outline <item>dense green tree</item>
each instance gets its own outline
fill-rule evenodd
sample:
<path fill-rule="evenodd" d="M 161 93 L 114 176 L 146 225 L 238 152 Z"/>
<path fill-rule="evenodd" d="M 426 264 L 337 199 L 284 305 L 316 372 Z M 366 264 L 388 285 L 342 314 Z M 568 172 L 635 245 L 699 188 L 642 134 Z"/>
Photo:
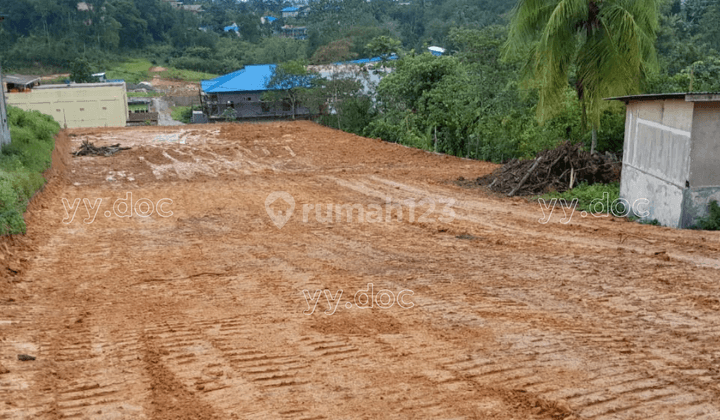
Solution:
<path fill-rule="evenodd" d="M 79 58 L 72 63 L 71 68 L 70 80 L 76 83 L 86 83 L 94 81 L 92 77 L 92 70 L 90 64 L 87 59 L 83 58 Z"/>
<path fill-rule="evenodd" d="M 270 91 L 267 95 L 276 101 L 286 98 L 290 103 L 292 111 L 292 118 L 295 119 L 297 106 L 303 91 L 313 87 L 314 79 L 318 76 L 308 71 L 305 61 L 300 60 L 292 60 L 279 64 L 274 68 L 273 73 L 266 85 Z"/>
<path fill-rule="evenodd" d="M 378 56 L 385 62 L 394 54 L 399 55 L 401 52 L 401 43 L 399 40 L 383 35 L 373 39 L 366 45 L 366 49 L 373 57 Z"/>
<path fill-rule="evenodd" d="M 347 60 L 358 55 L 351 52 L 352 43 L 350 39 L 346 38 L 334 41 L 316 50 L 310 60 L 311 64 L 325 64 Z"/>
<path fill-rule="evenodd" d="M 603 109 L 607 106 L 606 97 L 639 92 L 641 80 L 656 68 L 655 42 L 658 23 L 658 8 L 661 0 L 520 0 L 513 13 L 508 42 L 508 52 L 525 54 L 528 58 L 528 78 L 539 88 L 538 118 L 543 121 L 555 113 L 568 84 L 569 78 L 574 71 L 575 88 L 583 110 L 583 116 L 587 115 L 593 131 L 591 151 L 596 150 L 597 134 Z M 529 50 L 525 49 L 528 44 L 533 45 Z"/>
<path fill-rule="evenodd" d="M 700 21 L 699 28 L 700 26 L 701 39 L 717 52 L 720 52 L 720 3 L 715 2 L 708 5 L 708 6 Z"/>

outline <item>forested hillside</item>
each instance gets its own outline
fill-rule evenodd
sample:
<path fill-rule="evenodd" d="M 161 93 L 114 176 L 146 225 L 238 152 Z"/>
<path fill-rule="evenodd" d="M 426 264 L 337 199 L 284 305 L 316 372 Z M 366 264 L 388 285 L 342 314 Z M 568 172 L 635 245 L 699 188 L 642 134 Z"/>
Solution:
<path fill-rule="evenodd" d="M 350 94 L 338 107 L 338 115 L 321 119 L 323 123 L 363 135 L 472 158 L 499 161 L 528 156 L 565 139 L 590 143 L 592 121 L 585 115 L 576 67 L 567 67 L 565 84 L 548 108 L 543 102 L 542 80 L 528 76 L 527 51 L 535 47 L 533 41 L 511 53 L 507 47 L 515 3 L 503 0 L 326 0 L 310 1 L 300 16 L 283 18 L 281 10 L 291 3 L 252 0 L 242 3 L 231 0 L 184 2 L 201 6 L 201 13 L 178 9 L 161 0 L 94 0 L 81 3 L 68 0 L 4 0 L 0 10 L 7 18 L 0 26 L 3 47 L 0 57 L 4 69 L 38 73 L 70 69 L 79 60 L 87 60 L 93 69 L 101 72 L 111 63 L 131 58 L 145 58 L 159 65 L 218 74 L 229 72 L 248 64 L 298 62 L 320 64 L 396 51 L 402 59 L 387 65 L 396 66 L 371 95 Z M 642 77 L 631 79 L 637 93 L 720 90 L 720 2 L 709 0 L 618 2 L 610 3 L 654 6 L 645 12 L 656 21 L 654 48 L 642 66 Z M 596 130 L 598 151 L 621 150 L 625 115 L 622 104 L 601 103 Z M 306 39 L 277 36 L 285 25 L 307 27 Z M 442 58 L 427 54 L 427 46 L 439 46 L 448 50 Z M 238 31 L 223 29 L 235 23 Z M 269 16 L 278 18 L 272 22 L 261 18 Z"/>
<path fill-rule="evenodd" d="M 125 56 L 134 57 L 142 56 L 194 70 L 218 73 L 234 70 L 242 65 L 283 61 L 300 58 L 311 58 L 318 49 L 335 41 L 350 41 L 349 56 L 363 56 L 367 54 L 365 46 L 374 36 L 385 35 L 401 40 L 405 49 L 420 48 L 425 44 L 445 44 L 452 27 L 479 27 L 502 22 L 502 15 L 513 6 L 509 2 L 498 0 L 479 0 L 413 1 L 409 3 L 385 0 L 310 1 L 306 17 L 282 18 L 281 10 L 291 3 L 253 0 L 242 2 L 231 0 L 201 1 L 185 1 L 184 5 L 199 4 L 203 11 L 199 13 L 173 8 L 169 2 L 158 0 L 92 0 L 81 3 L 74 0 L 6 0 L 0 4 L 0 14 L 8 15 L 0 30 L 4 45 L 0 55 L 4 66 L 19 68 L 33 66 L 67 68 L 77 57 L 85 57 L 96 63 Z M 307 40 L 300 41 L 271 35 L 285 25 L 304 26 L 308 28 Z M 272 16 L 279 19 L 271 23 L 261 23 L 262 16 Z M 234 23 L 238 24 L 238 32 L 223 30 Z"/>

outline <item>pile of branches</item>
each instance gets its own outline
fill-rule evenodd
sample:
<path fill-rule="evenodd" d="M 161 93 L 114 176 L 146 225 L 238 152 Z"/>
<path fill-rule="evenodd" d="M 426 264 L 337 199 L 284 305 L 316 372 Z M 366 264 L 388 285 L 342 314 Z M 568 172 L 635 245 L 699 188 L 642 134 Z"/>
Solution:
<path fill-rule="evenodd" d="M 600 183 L 608 183 L 620 180 L 621 163 L 616 156 L 609 153 L 603 155 L 590 153 L 582 150 L 580 145 L 566 141 L 554 149 L 542 151 L 533 160 L 521 160 L 513 159 L 491 174 L 477 180 L 479 184 L 488 185 L 491 190 L 512 196 L 517 195 L 537 195 L 552 191 L 563 192 L 584 181 L 589 184 Z"/>
<path fill-rule="evenodd" d="M 73 156 L 111 156 L 118 152 L 122 150 L 127 150 L 132 148 L 129 147 L 120 147 L 120 144 L 117 144 L 109 146 L 104 146 L 98 147 L 86 140 L 85 140 L 77 151 L 73 152 Z"/>

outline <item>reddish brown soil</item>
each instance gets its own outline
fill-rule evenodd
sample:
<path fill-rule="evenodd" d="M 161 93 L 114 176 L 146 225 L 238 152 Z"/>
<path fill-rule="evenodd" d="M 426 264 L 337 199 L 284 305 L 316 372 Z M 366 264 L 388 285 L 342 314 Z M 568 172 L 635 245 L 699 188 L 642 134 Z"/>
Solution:
<path fill-rule="evenodd" d="M 493 171 L 495 165 L 427 153 L 299 122 L 289 123 L 73 130 L 59 140 L 59 155 L 66 156 L 86 139 L 101 145 L 119 143 L 133 148 L 110 157 L 73 157 L 64 165 L 56 155 L 53 179 L 31 204 L 27 214 L 28 234 L 0 242 L 2 276 L 0 291 L 0 419 L 347 419 L 405 418 L 528 419 L 719 419 L 720 411 L 720 234 L 645 226 L 617 219 L 575 216 L 566 226 L 557 215 L 542 225 L 539 204 L 457 187 L 451 182 L 461 176 L 470 180 Z M 454 221 L 437 221 L 444 205 L 438 204 L 428 220 L 371 222 L 317 222 L 314 210 L 303 223 L 303 204 L 385 205 L 387 196 L 395 202 L 426 199 L 416 216 L 426 211 L 429 199 L 454 198 Z M 104 212 L 129 191 L 135 200 L 171 198 L 172 217 L 105 217 Z M 412 308 L 362 309 L 352 304 L 354 294 L 368 285 L 394 292 L 412 290 Z M 296 205 L 292 218 L 279 230 L 266 213 L 265 198 L 279 190 L 293 195 Z M 324 299 L 309 316 L 303 290 L 343 291 L 336 313 L 327 316 Z M 73 222 L 66 223 L 62 199 L 103 199 L 93 221 L 81 203 Z M 18 361 L 18 353 L 36 356 L 35 361 Z M 280 200 L 271 206 L 274 211 L 287 210 Z"/>
<path fill-rule="evenodd" d="M 181 80 L 170 79 L 164 78 L 159 75 L 154 75 L 150 83 L 156 91 L 162 92 L 169 96 L 197 96 L 199 93 L 200 87 L 199 83 L 188 82 Z M 151 67 L 150 71 L 153 71 Z"/>

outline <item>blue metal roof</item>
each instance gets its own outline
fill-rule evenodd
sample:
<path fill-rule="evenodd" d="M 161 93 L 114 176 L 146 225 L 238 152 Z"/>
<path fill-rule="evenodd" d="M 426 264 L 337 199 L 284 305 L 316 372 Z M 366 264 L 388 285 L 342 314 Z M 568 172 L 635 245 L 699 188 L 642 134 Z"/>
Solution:
<path fill-rule="evenodd" d="M 238 28 L 237 24 L 233 23 L 233 25 L 228 26 L 224 27 L 224 31 L 227 32 L 233 30 L 231 31 L 239 32 L 239 26 Z"/>
<path fill-rule="evenodd" d="M 292 12 L 299 11 L 299 8 L 297 7 L 287 7 L 281 10 L 283 12 Z"/>
<path fill-rule="evenodd" d="M 278 19 L 272 16 L 265 16 L 264 18 L 270 22 L 271 23 L 277 20 Z"/>
<path fill-rule="evenodd" d="M 339 62 L 334 63 L 335 65 L 348 64 L 365 64 L 370 63 L 381 62 L 382 61 L 382 57 L 377 57 L 367 58 L 352 60 L 351 61 Z M 394 53 L 387 57 L 387 60 L 397 60 L 398 56 Z"/>
<path fill-rule="evenodd" d="M 242 69 L 210 80 L 205 80 L 201 81 L 201 87 L 204 92 L 209 93 L 220 93 L 250 91 L 258 91 L 271 90 L 266 85 L 269 80 L 272 76 L 276 65 L 272 64 L 266 65 L 249 65 Z"/>

